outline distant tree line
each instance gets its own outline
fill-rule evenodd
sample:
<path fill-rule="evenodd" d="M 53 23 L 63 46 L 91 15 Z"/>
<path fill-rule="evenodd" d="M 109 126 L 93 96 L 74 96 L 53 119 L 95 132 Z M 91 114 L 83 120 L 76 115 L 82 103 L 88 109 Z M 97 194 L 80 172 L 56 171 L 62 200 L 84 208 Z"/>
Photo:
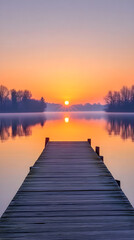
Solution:
<path fill-rule="evenodd" d="M 60 104 L 51 103 L 47 103 L 47 111 L 59 111 L 57 112 L 64 111 L 103 111 L 105 107 L 106 106 L 99 104 L 101 103 L 89 104 L 91 103 L 81 104 L 77 104 L 69 106 L 67 106 L 67 107 Z"/>
<path fill-rule="evenodd" d="M 105 99 L 107 106 L 106 111 L 109 112 L 134 112 L 134 85 L 130 88 L 129 88 L 125 86 L 124 85 L 120 91 L 113 91 L 115 92 L 109 91 Z"/>
<path fill-rule="evenodd" d="M 41 112 L 45 111 L 46 105 L 46 103 L 43 97 L 39 100 L 33 99 L 32 96 L 31 92 L 27 90 L 22 91 L 22 90 L 17 91 L 14 89 L 8 90 L 8 88 L 2 85 L 0 85 L 0 112 Z"/>
<path fill-rule="evenodd" d="M 104 105 L 102 105 L 99 103 L 95 104 L 97 103 L 92 104 L 88 103 L 84 104 L 76 104 L 71 106 L 70 109 L 72 111 L 103 111 L 104 109 Z"/>

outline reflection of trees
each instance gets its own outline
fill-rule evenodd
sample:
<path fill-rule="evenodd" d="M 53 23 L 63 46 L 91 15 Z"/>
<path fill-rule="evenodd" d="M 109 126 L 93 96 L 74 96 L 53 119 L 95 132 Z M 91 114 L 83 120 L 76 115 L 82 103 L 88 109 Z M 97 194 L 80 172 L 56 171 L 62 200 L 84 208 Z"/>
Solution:
<path fill-rule="evenodd" d="M 108 132 L 109 135 L 113 135 L 112 134 L 116 135 L 120 135 L 122 139 L 126 139 L 131 138 L 132 141 L 134 141 L 134 115 L 132 116 L 108 116 L 106 128 Z"/>
<path fill-rule="evenodd" d="M 0 120 L 0 139 L 3 140 L 7 140 L 9 138 L 10 134 L 9 130 L 9 126 L 7 126 L 2 122 Z"/>
<path fill-rule="evenodd" d="M 2 140 L 6 140 L 10 137 L 14 137 L 13 138 L 17 136 L 21 137 L 22 136 L 28 136 L 32 134 L 32 132 L 31 127 L 36 125 L 39 124 L 43 127 L 46 120 L 44 115 L 37 116 L 33 115 L 34 116 L 27 116 L 17 117 L 10 116 L 12 117 L 4 117 L 0 118 L 0 139 Z"/>
<path fill-rule="evenodd" d="M 12 137 L 20 136 L 18 137 L 23 136 L 28 136 L 32 134 L 31 128 L 30 128 L 31 126 L 36 124 L 37 123 L 32 124 L 33 120 L 32 120 L 31 124 L 30 122 L 27 122 L 27 120 L 21 122 L 20 123 L 18 119 L 16 119 L 12 121 L 12 127 L 11 125 L 12 129 L 12 135 L 11 133 Z"/>

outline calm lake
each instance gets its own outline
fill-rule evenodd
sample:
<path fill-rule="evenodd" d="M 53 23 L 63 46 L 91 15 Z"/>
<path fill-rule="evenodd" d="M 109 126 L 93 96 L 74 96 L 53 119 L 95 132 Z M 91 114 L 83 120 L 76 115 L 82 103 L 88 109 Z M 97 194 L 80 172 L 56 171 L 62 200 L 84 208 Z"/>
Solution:
<path fill-rule="evenodd" d="M 134 207 L 134 114 L 119 114 L 115 113 L 110 114 L 102 112 L 72 112 L 56 113 L 52 113 L 6 114 L 0 114 L 0 215 L 4 212 L 13 197 L 22 183 L 29 171 L 29 167 L 32 166 L 37 159 L 44 147 L 45 137 L 50 137 L 50 140 L 86 140 L 91 137 L 93 149 L 96 146 L 100 146 L 101 155 L 103 155 L 105 164 L 111 172 L 115 179 L 121 180 L 121 187 Z"/>

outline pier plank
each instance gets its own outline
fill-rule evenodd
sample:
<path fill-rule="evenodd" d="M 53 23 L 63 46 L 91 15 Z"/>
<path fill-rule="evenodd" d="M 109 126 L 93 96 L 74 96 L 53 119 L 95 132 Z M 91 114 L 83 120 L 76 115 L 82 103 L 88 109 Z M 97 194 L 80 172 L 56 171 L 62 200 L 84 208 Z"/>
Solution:
<path fill-rule="evenodd" d="M 107 240 L 125 240 L 134 239 L 134 209 L 123 192 L 114 179 L 110 172 L 100 158 L 91 147 L 88 142 L 83 141 L 67 142 L 57 141 L 47 142 L 47 145 L 32 168 L 18 191 L 0 220 L 0 239 L 5 240 L 13 239 L 28 240 L 40 239 L 55 240 L 68 240 L 81 239 L 96 240 L 100 239 Z"/>

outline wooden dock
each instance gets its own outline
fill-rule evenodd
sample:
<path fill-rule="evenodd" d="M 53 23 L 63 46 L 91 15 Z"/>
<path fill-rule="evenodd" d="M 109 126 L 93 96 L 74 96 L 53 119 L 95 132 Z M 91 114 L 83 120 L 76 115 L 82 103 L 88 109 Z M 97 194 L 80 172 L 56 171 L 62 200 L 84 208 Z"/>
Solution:
<path fill-rule="evenodd" d="M 0 222 L 0 240 L 10 240 L 14 239 L 21 240 L 93 240 L 125 240 L 134 239 L 134 211 L 132 206 L 101 159 L 91 147 L 88 141 L 74 142 L 58 142 L 50 141 L 40 156 L 31 169 L 25 180 L 3 215 Z"/>

